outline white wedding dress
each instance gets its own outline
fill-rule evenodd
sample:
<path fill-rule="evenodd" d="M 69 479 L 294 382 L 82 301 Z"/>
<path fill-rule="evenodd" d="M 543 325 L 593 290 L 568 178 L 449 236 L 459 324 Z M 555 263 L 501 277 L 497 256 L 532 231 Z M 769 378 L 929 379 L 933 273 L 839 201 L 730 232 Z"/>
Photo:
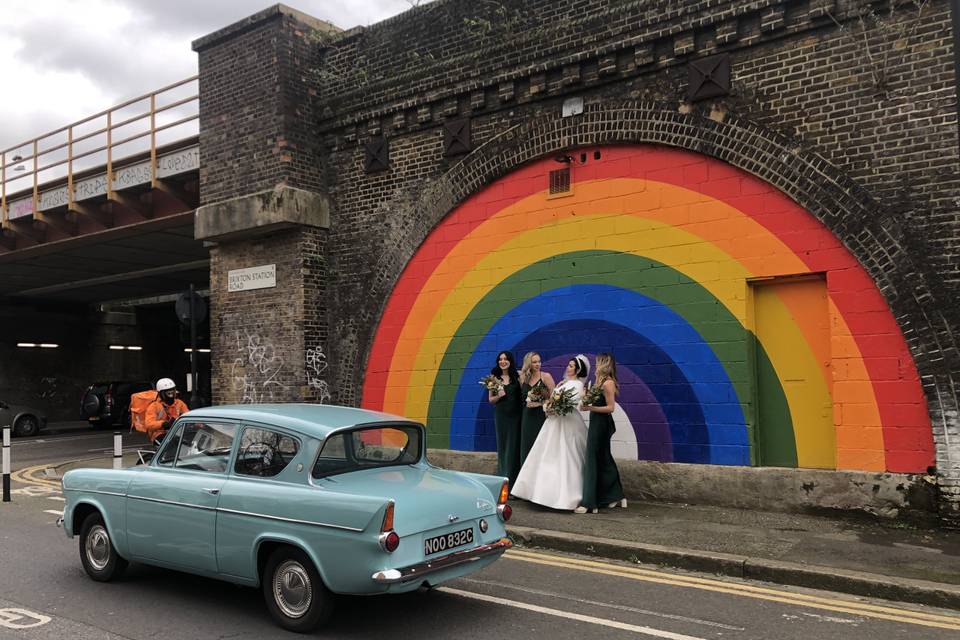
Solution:
<path fill-rule="evenodd" d="M 545 506 L 563 510 L 574 510 L 580 503 L 582 496 L 582 470 L 585 454 L 587 428 L 579 411 L 575 410 L 566 416 L 548 415 L 520 471 L 511 493 L 515 496 Z M 579 407 L 583 393 L 583 382 L 579 380 L 566 380 L 556 387 L 562 389 L 574 388 L 575 406 Z"/>

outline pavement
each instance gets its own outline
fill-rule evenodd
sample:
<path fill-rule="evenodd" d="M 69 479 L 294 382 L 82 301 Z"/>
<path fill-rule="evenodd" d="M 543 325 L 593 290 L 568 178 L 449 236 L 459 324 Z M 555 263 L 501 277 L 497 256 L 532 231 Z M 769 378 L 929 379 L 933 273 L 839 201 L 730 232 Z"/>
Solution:
<path fill-rule="evenodd" d="M 833 591 L 960 610 L 960 533 L 898 522 L 844 516 L 808 515 L 697 505 L 631 501 L 627 508 L 603 509 L 597 514 L 571 514 L 514 499 L 510 502 L 514 510 L 508 529 L 518 546 L 534 547 L 609 559 Z M 82 466 L 111 466 L 111 458 L 101 457 L 50 468 L 46 475 L 59 478 L 67 469 Z M 130 465 L 136 461 L 136 454 L 126 453 L 123 464 Z"/>

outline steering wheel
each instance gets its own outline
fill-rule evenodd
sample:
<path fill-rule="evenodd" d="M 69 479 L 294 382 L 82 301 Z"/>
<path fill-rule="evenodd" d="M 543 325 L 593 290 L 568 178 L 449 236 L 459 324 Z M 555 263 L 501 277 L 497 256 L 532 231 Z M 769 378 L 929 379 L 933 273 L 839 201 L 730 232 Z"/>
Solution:
<path fill-rule="evenodd" d="M 241 449 L 239 455 L 247 472 L 252 475 L 263 475 L 263 471 L 278 464 L 281 469 L 286 466 L 286 462 L 279 449 L 263 441 L 252 443 Z"/>

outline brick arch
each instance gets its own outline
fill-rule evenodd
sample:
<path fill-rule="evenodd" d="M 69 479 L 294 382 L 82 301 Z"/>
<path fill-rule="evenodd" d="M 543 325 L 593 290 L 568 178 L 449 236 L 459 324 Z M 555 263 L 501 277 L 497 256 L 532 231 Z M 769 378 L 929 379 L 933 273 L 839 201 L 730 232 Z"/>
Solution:
<path fill-rule="evenodd" d="M 381 254 L 375 273 L 382 275 L 369 291 L 369 309 L 376 309 L 376 321 L 367 324 L 372 336 L 388 296 L 407 261 L 437 223 L 472 194 L 524 164 L 562 150 L 586 146 L 647 143 L 677 147 L 722 160 L 775 186 L 822 222 L 848 248 L 869 273 L 885 297 L 902 330 L 913 355 L 927 399 L 931 419 L 945 508 L 960 518 L 960 438 L 955 434 L 958 427 L 955 371 L 960 371 L 960 361 L 953 329 L 942 311 L 944 303 L 924 279 L 923 271 L 905 246 L 903 227 L 869 193 L 820 156 L 801 149 L 782 136 L 743 119 L 731 118 L 718 122 L 691 114 L 682 114 L 654 103 L 625 102 L 590 105 L 580 117 L 532 120 L 507 130 L 473 151 L 423 192 L 419 199 L 401 204 L 398 214 L 407 220 L 400 245 Z M 367 354 L 342 354 L 340 371 L 364 371 Z M 360 340 L 369 350 L 369 335 Z"/>

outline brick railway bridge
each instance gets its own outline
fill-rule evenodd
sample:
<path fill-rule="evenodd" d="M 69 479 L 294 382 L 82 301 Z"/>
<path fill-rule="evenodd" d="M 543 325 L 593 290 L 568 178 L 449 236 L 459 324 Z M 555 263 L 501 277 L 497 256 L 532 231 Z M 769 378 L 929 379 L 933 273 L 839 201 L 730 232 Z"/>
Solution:
<path fill-rule="evenodd" d="M 196 41 L 199 75 L 0 152 L 2 231 L 0 238 L 0 395 L 19 402 L 44 403 L 52 417 L 71 418 L 81 389 L 96 379 L 184 378 L 188 360 L 172 300 L 191 283 L 209 300 L 200 388 L 215 402 L 334 401 L 404 414 L 427 424 L 431 447 L 474 451 L 494 448 L 492 416 L 476 384 L 502 350 L 539 352 L 556 377 L 572 353 L 615 352 L 621 382 L 615 447 L 618 457 L 701 468 L 782 468 L 901 479 L 902 507 L 936 489 L 932 508 L 951 521 L 960 513 L 960 425 L 957 399 L 960 255 L 956 79 L 949 2 L 898 3 L 890 11 L 861 0 L 704 0 L 578 3 L 438 0 L 372 26 L 344 30 L 279 4 Z"/>

